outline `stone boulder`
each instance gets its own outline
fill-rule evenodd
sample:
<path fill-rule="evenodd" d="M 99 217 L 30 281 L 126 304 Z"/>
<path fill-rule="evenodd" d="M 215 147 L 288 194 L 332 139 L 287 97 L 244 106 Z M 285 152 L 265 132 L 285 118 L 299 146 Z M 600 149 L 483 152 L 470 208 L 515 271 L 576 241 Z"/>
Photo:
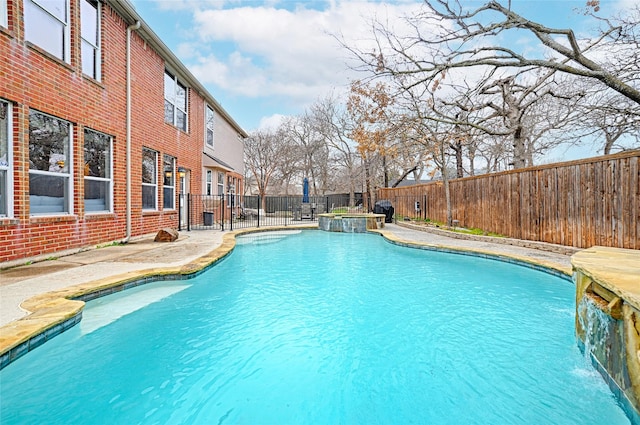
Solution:
<path fill-rule="evenodd" d="M 173 242 L 178 239 L 179 235 L 177 231 L 177 230 L 170 228 L 164 228 L 160 230 L 159 230 L 155 237 L 154 241 L 157 242 Z"/>

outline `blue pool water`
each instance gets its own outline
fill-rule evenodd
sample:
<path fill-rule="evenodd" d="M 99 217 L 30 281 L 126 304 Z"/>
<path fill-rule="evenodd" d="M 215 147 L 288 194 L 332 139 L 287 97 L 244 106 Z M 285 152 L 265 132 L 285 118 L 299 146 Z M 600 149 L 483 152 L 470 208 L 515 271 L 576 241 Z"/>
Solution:
<path fill-rule="evenodd" d="M 625 424 L 629 421 L 600 376 L 581 355 L 574 334 L 574 288 L 571 283 L 545 273 L 505 263 L 466 256 L 411 249 L 390 244 L 377 235 L 308 231 L 291 235 L 267 233 L 238 238 L 238 246 L 230 256 L 195 279 L 153 283 L 88 303 L 81 323 L 0 371 L 1 424 L 555 424 Z"/>

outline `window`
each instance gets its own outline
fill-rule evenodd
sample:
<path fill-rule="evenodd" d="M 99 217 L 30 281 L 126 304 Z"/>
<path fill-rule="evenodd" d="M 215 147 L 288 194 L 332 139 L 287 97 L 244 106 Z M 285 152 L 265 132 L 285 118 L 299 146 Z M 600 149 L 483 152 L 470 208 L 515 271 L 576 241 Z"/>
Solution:
<path fill-rule="evenodd" d="M 12 208 L 13 190 L 11 169 L 12 159 L 11 116 L 11 105 L 7 102 L 0 100 L 0 217 L 12 216 Z"/>
<path fill-rule="evenodd" d="M 164 85 L 165 99 L 165 122 L 169 123 L 184 131 L 187 131 L 187 92 L 186 87 L 179 83 L 177 78 L 165 71 Z"/>
<path fill-rule="evenodd" d="M 175 169 L 176 159 L 173 157 L 165 154 L 163 157 L 163 168 L 164 172 L 163 189 L 163 209 L 175 209 Z"/>
<path fill-rule="evenodd" d="M 8 27 L 8 23 L 7 4 L 7 0 L 0 0 L 0 26 L 7 27 Z"/>
<path fill-rule="evenodd" d="M 157 210 L 157 162 L 158 154 L 154 151 L 143 147 L 142 162 L 142 208 L 148 210 Z"/>
<path fill-rule="evenodd" d="M 212 108 L 208 105 L 206 105 L 206 113 L 205 120 L 206 118 L 205 127 L 205 138 L 207 146 L 214 147 L 214 112 Z"/>
<path fill-rule="evenodd" d="M 212 195 L 212 174 L 213 174 L 211 170 L 207 170 L 206 173 L 206 195 Z"/>
<path fill-rule="evenodd" d="M 219 171 L 218 176 L 217 182 L 218 186 L 218 195 L 224 195 L 224 175 L 221 171 L 220 173 Z"/>
<path fill-rule="evenodd" d="M 227 181 L 227 186 L 228 203 L 228 207 L 230 207 L 234 205 L 235 195 L 235 186 L 233 182 L 236 180 L 230 176 L 228 176 Z"/>
<path fill-rule="evenodd" d="M 69 122 L 31 110 L 29 114 L 29 181 L 30 211 L 32 215 L 58 213 L 70 213 L 72 196 L 71 177 L 72 173 L 71 126 Z"/>
<path fill-rule="evenodd" d="M 230 195 L 235 195 L 236 193 L 236 184 L 237 180 L 234 176 L 234 178 L 230 178 L 229 185 L 229 192 L 232 194 Z"/>
<path fill-rule="evenodd" d="M 81 15 L 81 52 L 82 72 L 96 80 L 100 80 L 100 17 L 99 2 L 91 0 L 82 0 L 80 5 Z"/>
<path fill-rule="evenodd" d="M 112 211 L 112 137 L 89 129 L 85 129 L 84 134 L 84 194 L 85 212 L 107 212 Z"/>
<path fill-rule="evenodd" d="M 42 48 L 56 57 L 66 62 L 70 62 L 69 5 L 69 0 L 25 0 L 24 5 L 24 16 L 25 36 L 26 40 Z"/>

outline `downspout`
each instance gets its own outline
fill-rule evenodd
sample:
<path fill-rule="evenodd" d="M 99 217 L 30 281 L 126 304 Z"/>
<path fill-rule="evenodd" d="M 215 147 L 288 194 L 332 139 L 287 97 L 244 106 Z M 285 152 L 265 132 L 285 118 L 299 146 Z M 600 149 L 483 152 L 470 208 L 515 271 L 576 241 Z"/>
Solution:
<path fill-rule="evenodd" d="M 136 21 L 136 23 L 127 27 L 126 54 L 126 233 L 122 243 L 127 243 L 131 237 L 132 230 L 131 205 L 131 32 L 139 29 L 141 25 L 140 21 Z"/>

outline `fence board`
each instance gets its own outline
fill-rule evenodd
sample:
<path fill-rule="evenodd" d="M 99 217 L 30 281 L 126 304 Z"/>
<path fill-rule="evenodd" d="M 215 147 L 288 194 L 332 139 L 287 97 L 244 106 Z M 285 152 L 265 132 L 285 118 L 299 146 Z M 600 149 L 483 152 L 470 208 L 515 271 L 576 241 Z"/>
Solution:
<path fill-rule="evenodd" d="M 459 221 L 461 226 L 479 228 L 517 238 L 555 243 L 582 248 L 598 245 L 636 249 L 640 249 L 640 150 L 613 155 L 454 180 L 450 182 L 453 218 Z M 391 189 L 378 189 L 378 199 L 391 199 L 398 216 L 446 221 L 446 204 L 442 182 Z M 421 201 L 421 211 L 415 211 L 414 201 Z"/>

